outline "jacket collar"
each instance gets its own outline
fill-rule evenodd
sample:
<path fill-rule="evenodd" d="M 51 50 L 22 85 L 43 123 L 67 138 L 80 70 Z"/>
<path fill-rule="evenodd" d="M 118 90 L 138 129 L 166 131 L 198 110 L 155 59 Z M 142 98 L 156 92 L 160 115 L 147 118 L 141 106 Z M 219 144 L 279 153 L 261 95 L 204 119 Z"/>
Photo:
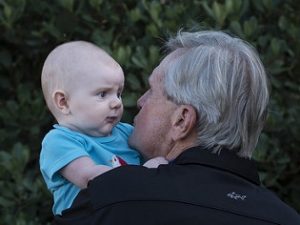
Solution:
<path fill-rule="evenodd" d="M 254 160 L 239 157 L 233 152 L 226 149 L 222 149 L 219 153 L 212 153 L 212 150 L 204 149 L 198 146 L 199 147 L 194 147 L 190 148 L 185 151 L 175 159 L 172 163 L 177 164 L 198 164 L 229 172 L 236 175 L 241 177 L 249 181 L 258 185 L 260 184 L 259 176 L 258 175 Z"/>

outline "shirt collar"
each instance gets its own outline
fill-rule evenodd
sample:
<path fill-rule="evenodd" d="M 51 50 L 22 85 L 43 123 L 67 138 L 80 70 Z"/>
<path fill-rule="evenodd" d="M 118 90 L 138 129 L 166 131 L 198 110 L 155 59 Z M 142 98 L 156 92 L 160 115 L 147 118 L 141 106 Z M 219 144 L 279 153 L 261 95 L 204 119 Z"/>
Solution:
<path fill-rule="evenodd" d="M 177 164 L 200 164 L 206 166 L 212 167 L 218 169 L 232 173 L 258 185 L 260 184 L 259 176 L 258 175 L 254 160 L 238 157 L 235 152 L 230 151 L 226 149 L 221 150 L 219 153 L 212 153 L 212 150 L 204 149 L 198 146 L 199 147 L 194 147 L 190 148 L 185 151 L 175 159 L 172 163 Z"/>

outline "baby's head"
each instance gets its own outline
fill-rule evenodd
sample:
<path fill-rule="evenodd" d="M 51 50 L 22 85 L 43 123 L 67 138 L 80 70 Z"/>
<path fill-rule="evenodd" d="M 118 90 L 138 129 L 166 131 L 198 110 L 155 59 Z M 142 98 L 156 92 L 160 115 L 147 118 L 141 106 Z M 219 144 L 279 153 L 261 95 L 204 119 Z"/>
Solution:
<path fill-rule="evenodd" d="M 80 41 L 76 41 L 63 44 L 55 48 L 48 56 L 43 67 L 41 79 L 43 93 L 48 107 L 51 112 L 54 116 L 59 124 L 74 130 L 93 136 L 105 136 L 110 134 L 113 127 L 120 121 L 123 111 L 121 96 L 124 84 L 124 75 L 121 67 L 115 60 L 104 51 L 95 45 L 88 42 Z"/>

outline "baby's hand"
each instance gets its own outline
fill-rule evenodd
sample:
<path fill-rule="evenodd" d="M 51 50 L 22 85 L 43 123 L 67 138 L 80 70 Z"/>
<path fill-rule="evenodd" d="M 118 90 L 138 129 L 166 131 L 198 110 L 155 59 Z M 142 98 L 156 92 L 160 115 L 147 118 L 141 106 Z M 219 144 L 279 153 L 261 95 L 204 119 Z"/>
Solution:
<path fill-rule="evenodd" d="M 159 165 L 164 164 L 168 164 L 168 161 L 163 157 L 157 157 L 153 158 L 144 163 L 143 166 L 147 167 L 148 168 L 157 168 Z"/>

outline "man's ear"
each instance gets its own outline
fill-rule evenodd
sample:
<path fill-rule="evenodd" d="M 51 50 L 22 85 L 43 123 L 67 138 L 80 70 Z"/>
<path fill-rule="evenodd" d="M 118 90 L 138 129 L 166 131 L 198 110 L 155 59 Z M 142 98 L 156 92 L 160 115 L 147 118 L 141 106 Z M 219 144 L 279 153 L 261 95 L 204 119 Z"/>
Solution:
<path fill-rule="evenodd" d="M 62 113 L 66 115 L 70 113 L 69 105 L 68 104 L 68 100 L 67 96 L 65 92 L 61 90 L 56 90 L 53 95 L 53 97 L 54 103 L 58 110 Z"/>
<path fill-rule="evenodd" d="M 174 113 L 171 119 L 172 119 L 172 137 L 174 141 L 178 140 L 183 139 L 190 135 L 195 129 L 197 120 L 197 115 L 196 111 L 193 106 L 189 105 L 180 105 L 174 112 Z"/>

